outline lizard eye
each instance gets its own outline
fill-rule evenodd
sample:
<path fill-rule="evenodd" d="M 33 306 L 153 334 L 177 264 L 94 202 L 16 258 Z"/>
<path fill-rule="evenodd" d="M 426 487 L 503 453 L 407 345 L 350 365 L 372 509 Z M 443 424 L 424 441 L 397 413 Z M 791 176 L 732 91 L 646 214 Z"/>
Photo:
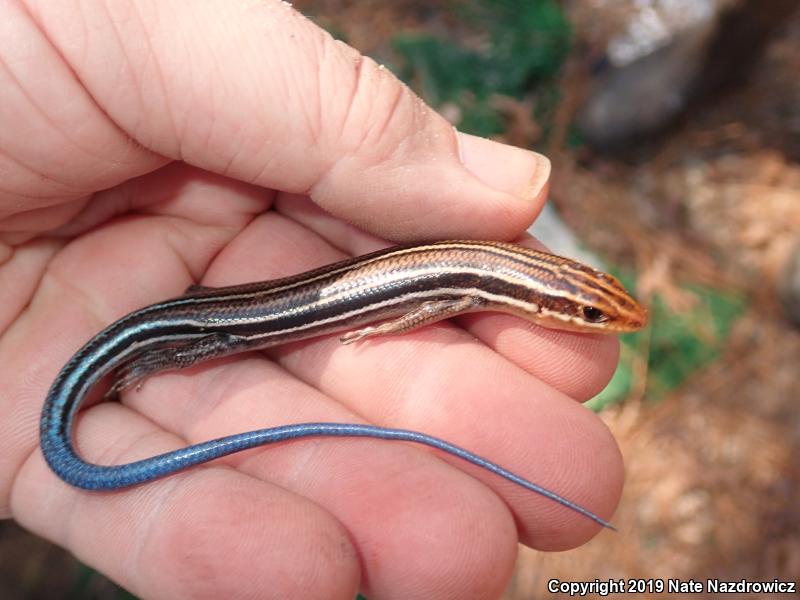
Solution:
<path fill-rule="evenodd" d="M 595 307 L 591 306 L 586 306 L 582 308 L 583 317 L 589 322 L 594 323 L 601 323 L 608 320 L 608 316 L 599 309 Z"/>

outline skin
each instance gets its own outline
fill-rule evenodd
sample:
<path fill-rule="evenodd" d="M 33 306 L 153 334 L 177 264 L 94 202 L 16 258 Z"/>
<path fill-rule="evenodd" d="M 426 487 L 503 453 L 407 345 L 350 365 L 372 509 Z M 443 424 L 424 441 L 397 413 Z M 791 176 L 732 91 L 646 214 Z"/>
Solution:
<path fill-rule="evenodd" d="M 38 417 L 47 389 L 64 362 L 95 332 L 133 309 L 178 294 L 189 284 L 223 285 L 283 276 L 398 241 L 464 237 L 511 240 L 523 232 L 544 202 L 549 165 L 543 156 L 459 134 L 393 77 L 277 1 L 205 2 L 8 2 L 0 4 L 0 173 L 0 514 L 65 548 L 141 597 L 352 598 L 358 589 L 375 598 L 496 598 L 511 577 L 518 541 L 546 551 L 574 548 L 597 534 L 598 526 L 570 511 L 457 461 L 411 445 L 363 440 L 312 440 L 256 450 L 130 490 L 95 495 L 70 488 L 48 470 L 38 448 Z M 422 430 L 473 450 L 609 518 L 618 500 L 623 476 L 619 450 L 602 422 L 579 404 L 605 386 L 617 361 L 617 341 L 609 337 L 546 330 L 506 315 L 472 315 L 405 335 L 342 347 L 334 336 L 215 362 L 154 378 L 116 403 L 96 403 L 79 416 L 77 440 L 82 455 L 96 462 L 125 462 L 219 435 L 290 422 L 317 421 L 364 422 Z"/>

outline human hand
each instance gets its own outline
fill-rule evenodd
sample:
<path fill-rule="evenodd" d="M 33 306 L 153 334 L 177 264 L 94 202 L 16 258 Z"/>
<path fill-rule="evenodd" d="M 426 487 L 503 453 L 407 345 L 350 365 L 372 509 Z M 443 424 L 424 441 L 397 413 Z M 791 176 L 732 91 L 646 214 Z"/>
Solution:
<path fill-rule="evenodd" d="M 371 440 L 319 439 L 258 449 L 134 489 L 97 495 L 70 488 L 48 470 L 38 449 L 38 421 L 43 399 L 58 370 L 89 337 L 128 311 L 179 293 L 192 282 L 221 285 L 278 277 L 374 249 L 386 239 L 511 238 L 521 233 L 542 204 L 548 171 L 545 158 L 457 133 L 387 72 L 331 38 L 280 2 L 142 3 L 7 3 L 0 6 L 2 74 L 0 112 L 3 188 L 0 198 L 0 411 L 0 512 L 69 550 L 140 596 L 176 598 L 202 596 L 351 598 L 357 588 L 374 597 L 495 597 L 501 592 L 513 568 L 517 539 L 542 550 L 580 545 L 598 530 L 591 521 L 503 480 L 422 448 Z M 606 383 L 617 357 L 613 338 L 549 331 L 503 315 L 470 315 L 403 336 L 342 347 L 334 336 L 157 376 L 116 403 L 101 403 L 83 412 L 77 424 L 77 446 L 91 462 L 123 463 L 209 438 L 279 424 L 313 421 L 364 422 L 420 430 L 468 448 L 607 517 L 613 511 L 621 489 L 622 467 L 615 443 L 600 421 L 576 402 L 592 396 Z"/>

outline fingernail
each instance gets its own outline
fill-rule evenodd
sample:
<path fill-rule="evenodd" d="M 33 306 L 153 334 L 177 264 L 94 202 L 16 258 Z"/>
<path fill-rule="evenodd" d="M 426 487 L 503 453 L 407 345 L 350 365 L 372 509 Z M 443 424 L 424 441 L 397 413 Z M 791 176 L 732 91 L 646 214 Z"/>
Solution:
<path fill-rule="evenodd" d="M 516 195 L 526 200 L 536 200 L 548 181 L 550 173 L 550 161 L 544 156 L 537 153 L 468 134 L 458 132 L 462 162 L 468 170 L 488 185 L 498 190 Z"/>

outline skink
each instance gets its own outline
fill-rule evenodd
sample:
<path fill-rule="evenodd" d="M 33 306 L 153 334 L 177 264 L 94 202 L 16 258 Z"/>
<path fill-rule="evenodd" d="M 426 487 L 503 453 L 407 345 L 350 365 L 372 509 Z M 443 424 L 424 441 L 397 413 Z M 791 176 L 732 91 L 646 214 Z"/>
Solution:
<path fill-rule="evenodd" d="M 609 528 L 608 522 L 579 505 L 458 446 L 420 432 L 362 424 L 306 423 L 267 428 L 208 441 L 127 464 L 108 466 L 88 463 L 78 455 L 73 443 L 73 422 L 80 405 L 93 386 L 113 372 L 112 394 L 160 371 L 187 367 L 201 361 L 350 329 L 340 340 L 348 344 L 371 336 L 401 333 L 455 315 L 478 311 L 498 311 L 516 315 L 547 327 L 588 332 L 620 332 L 637 330 L 645 324 L 647 314 L 614 277 L 568 259 L 507 243 L 479 241 L 450 241 L 386 249 L 283 279 L 219 288 L 192 286 L 185 295 L 140 309 L 116 321 L 91 339 L 62 367 L 46 398 L 40 423 L 41 447 L 46 461 L 55 473 L 70 485 L 89 490 L 113 490 L 145 482 L 245 449 L 286 440 L 316 436 L 355 436 L 416 442 L 449 453 L 555 501 Z"/>

